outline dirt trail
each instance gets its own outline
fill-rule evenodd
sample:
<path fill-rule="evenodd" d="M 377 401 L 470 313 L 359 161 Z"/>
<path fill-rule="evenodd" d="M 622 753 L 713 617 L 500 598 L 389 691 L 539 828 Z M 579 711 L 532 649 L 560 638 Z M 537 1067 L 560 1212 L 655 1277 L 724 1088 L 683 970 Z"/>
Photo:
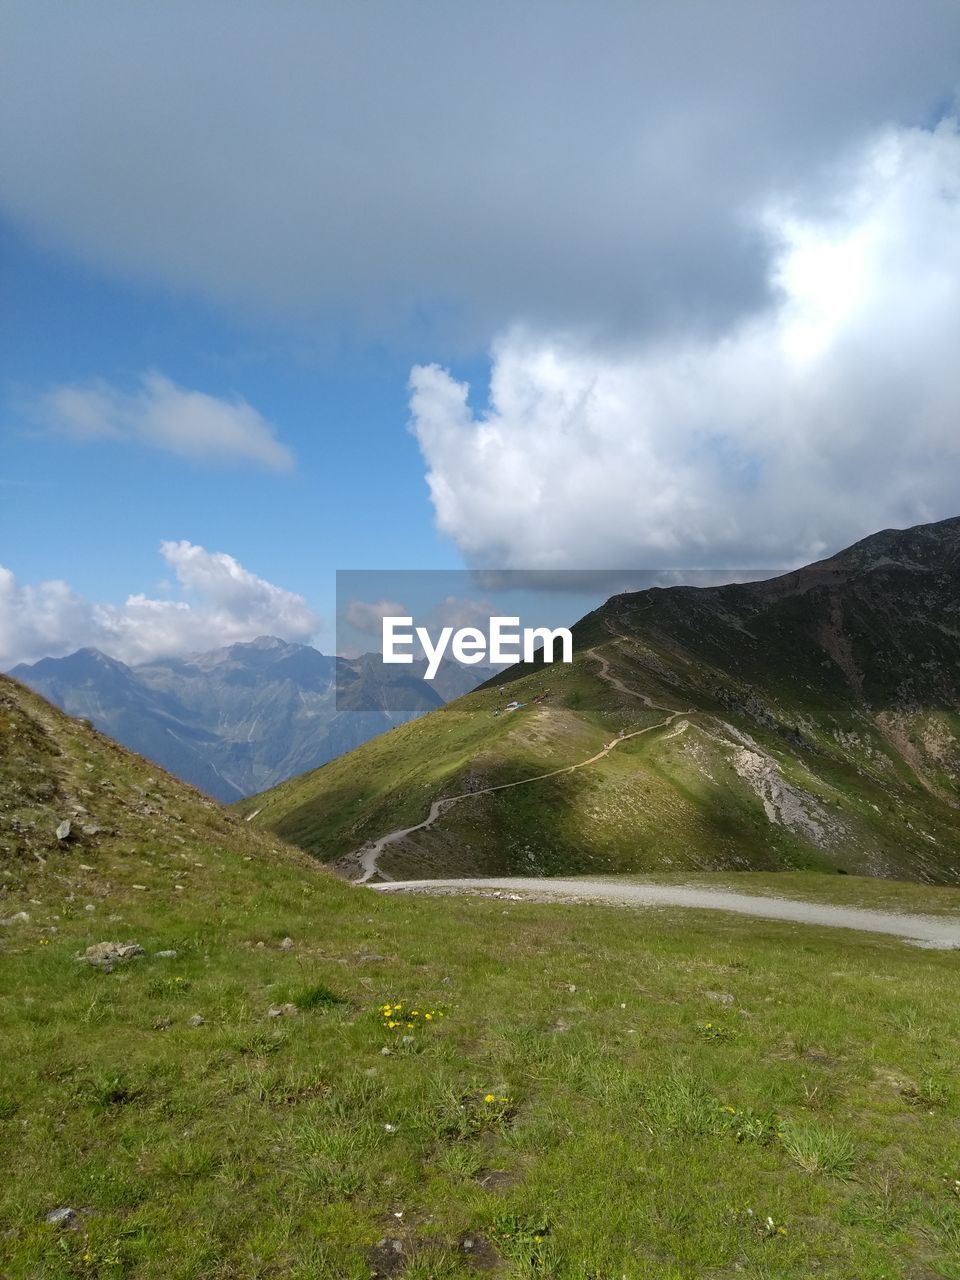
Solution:
<path fill-rule="evenodd" d="M 764 919 L 839 928 L 896 936 L 921 947 L 936 949 L 960 948 L 960 916 L 940 918 L 833 905 L 695 886 L 648 884 L 624 881 L 563 878 L 500 877 L 486 878 L 398 881 L 368 886 L 373 890 L 441 894 L 477 892 L 502 898 L 505 894 L 532 901 L 556 900 L 581 903 L 587 902 L 638 907 L 666 906 L 725 911 Z"/>
<path fill-rule="evenodd" d="M 608 660 L 594 648 L 590 648 L 584 655 L 600 663 L 601 677 L 625 695 L 639 699 L 647 708 L 669 712 L 664 720 L 627 733 L 622 732 L 592 756 L 579 762 L 514 782 L 500 784 L 442 798 L 433 802 L 427 817 L 419 823 L 392 831 L 359 850 L 340 863 L 341 869 L 346 870 L 351 863 L 356 863 L 361 873 L 356 879 L 357 883 L 368 883 L 376 874 L 389 882 L 393 879 L 379 867 L 379 858 L 385 847 L 401 840 L 414 832 L 427 829 L 435 823 L 441 815 L 463 800 L 530 784 L 577 771 L 596 763 L 624 742 L 672 724 L 677 718 L 693 714 L 692 710 L 678 710 L 655 703 L 646 695 L 630 689 L 611 672 Z"/>
<path fill-rule="evenodd" d="M 593 659 L 598 662 L 601 668 L 601 678 L 622 694 L 640 700 L 647 708 L 671 712 L 675 709 L 656 703 L 647 695 L 629 687 L 611 671 L 609 660 L 594 647 L 586 651 L 584 656 Z M 628 639 L 628 637 L 616 636 L 618 640 Z"/>

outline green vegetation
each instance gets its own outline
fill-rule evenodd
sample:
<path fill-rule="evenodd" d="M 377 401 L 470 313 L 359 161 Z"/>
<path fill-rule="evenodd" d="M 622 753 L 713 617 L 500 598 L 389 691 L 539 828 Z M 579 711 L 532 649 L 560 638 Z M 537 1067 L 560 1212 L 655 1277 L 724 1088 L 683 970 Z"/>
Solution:
<path fill-rule="evenodd" d="M 0 1126 L 5 1175 L 0 1193 L 0 1272 L 14 1280 L 251 1280 L 255 1278 L 451 1280 L 485 1273 L 508 1278 L 675 1280 L 742 1275 L 792 1280 L 960 1278 L 959 954 L 920 950 L 891 939 L 694 912 L 377 895 L 344 883 L 17 688 L 0 680 L 0 796 L 4 818 Z M 879 905 L 873 885 L 856 878 L 795 873 L 783 881 L 789 892 Z M 146 953 L 104 969 L 76 957 L 103 940 L 137 941 Z M 58 843 L 54 828 L 76 803 L 95 834 Z M 911 910 L 947 910 L 951 891 L 908 886 Z M 44 1220 L 56 1208 L 74 1210 L 62 1226 Z"/>
<path fill-rule="evenodd" d="M 656 589 L 615 597 L 576 625 L 574 665 L 520 664 L 465 698 L 238 806 L 256 824 L 355 875 L 362 847 L 427 819 L 434 801 L 464 795 L 428 825 L 382 848 L 376 866 L 392 878 L 465 874 L 551 874 L 693 870 L 827 870 L 944 884 L 960 883 L 960 651 L 958 643 L 960 520 L 903 531 L 884 531 L 826 562 L 765 582 L 706 589 Z M 615 749 L 597 755 L 618 734 L 626 735 Z M 525 705 L 507 713 L 511 699 Z"/>
<path fill-rule="evenodd" d="M 501 1276 L 689 1278 L 739 1273 L 788 1277 L 960 1277 L 960 1085 L 956 1070 L 958 957 L 883 940 L 719 916 L 496 902 L 389 898 L 346 887 L 318 871 L 237 861 L 206 846 L 198 855 L 225 864 L 193 879 L 190 897 L 165 898 L 159 868 L 139 898 L 111 892 L 92 916 L 54 885 L 32 886 L 34 920 L 5 928 L 2 1035 L 8 1051 L 0 1113 L 6 1175 L 0 1197 L 5 1276 L 64 1277 L 470 1276 L 481 1257 Z M 104 973 L 74 959 L 90 942 L 112 935 L 139 940 L 147 954 Z M 446 1012 L 388 1029 L 382 1009 L 401 999 L 408 1010 Z M 59 1205 L 75 1208 L 76 1230 L 48 1226 L 43 1217 Z M 268 1011 L 289 998 L 299 1011 L 271 1019 Z"/>
<path fill-rule="evenodd" d="M 820 723 L 779 695 L 750 702 L 736 681 L 721 686 L 730 706 L 717 701 L 718 677 L 676 655 L 613 637 L 591 650 L 579 652 L 573 666 L 515 672 L 510 683 L 479 690 L 421 719 L 401 726 L 340 759 L 235 806 L 256 824 L 349 871 L 351 854 L 379 835 L 423 821 L 434 799 L 479 791 L 451 807 L 434 825 L 386 848 L 378 864 L 394 878 L 465 874 L 572 874 L 722 869 L 827 870 L 956 883 L 960 870 L 954 802 L 931 792 L 929 778 L 897 753 L 868 714 L 839 699 Z M 617 736 L 645 729 L 595 762 L 579 767 Z M 570 767 L 572 771 L 489 793 L 485 790 Z M 493 714 L 510 697 L 527 704 L 510 714 Z M 677 671 L 673 685 L 666 678 L 668 655 Z"/>

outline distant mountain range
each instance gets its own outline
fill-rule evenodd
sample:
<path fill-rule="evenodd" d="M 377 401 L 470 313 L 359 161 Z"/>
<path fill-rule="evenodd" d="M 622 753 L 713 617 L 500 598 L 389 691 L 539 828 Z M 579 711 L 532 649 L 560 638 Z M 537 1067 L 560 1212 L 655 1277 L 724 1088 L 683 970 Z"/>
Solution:
<path fill-rule="evenodd" d="M 356 876 L 420 876 L 809 868 L 960 884 L 960 518 L 878 533 L 827 560 L 766 581 L 706 588 L 677 587 L 617 595 L 574 627 L 574 664 L 514 666 L 468 696 L 308 774 L 239 804 L 250 819 Z"/>
<path fill-rule="evenodd" d="M 377 654 L 351 659 L 327 656 L 308 645 L 289 643 L 271 636 L 183 658 L 171 658 L 130 666 L 95 649 L 83 648 L 70 655 L 18 666 L 10 673 L 71 715 L 89 720 L 95 727 L 223 802 L 236 800 L 318 766 L 398 724 L 417 717 L 474 688 L 492 674 L 491 668 L 445 663 L 431 683 L 421 678 L 426 663 L 386 667 Z"/>

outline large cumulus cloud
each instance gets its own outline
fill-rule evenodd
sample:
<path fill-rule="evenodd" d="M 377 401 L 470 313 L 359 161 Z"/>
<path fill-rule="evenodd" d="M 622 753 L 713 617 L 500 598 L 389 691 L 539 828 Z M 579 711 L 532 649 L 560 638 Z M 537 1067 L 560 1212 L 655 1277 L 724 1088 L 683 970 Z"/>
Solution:
<path fill-rule="evenodd" d="M 777 198 L 756 209 L 756 221 L 770 243 L 769 306 L 711 335 L 661 338 L 608 348 L 562 333 L 512 327 L 493 344 L 489 408 L 477 414 L 468 406 L 468 388 L 437 365 L 417 366 L 411 377 L 412 424 L 425 458 L 438 523 L 473 563 L 525 567 L 778 566 L 810 558 L 880 527 L 953 515 L 960 509 L 960 136 L 954 121 L 933 128 L 882 130 L 834 180 L 830 201 Z"/>
<path fill-rule="evenodd" d="M 0 65 L 0 209 L 39 239 L 102 269 L 260 311 L 353 317 L 357 325 L 447 343 L 487 341 L 492 330 L 519 319 L 538 326 L 590 325 L 610 335 L 682 327 L 715 328 L 763 301 L 769 285 L 767 243 L 742 216 L 766 193 L 801 180 L 813 190 L 823 183 L 825 167 L 883 121 L 924 124 L 956 89 L 960 10 L 951 0 L 813 0 L 803 5 L 754 0 L 693 0 L 677 5 L 494 0 L 489 4 L 395 3 L 265 5 L 248 0 L 169 0 L 153 6 L 108 0 L 82 6 L 34 0 L 6 6 Z"/>

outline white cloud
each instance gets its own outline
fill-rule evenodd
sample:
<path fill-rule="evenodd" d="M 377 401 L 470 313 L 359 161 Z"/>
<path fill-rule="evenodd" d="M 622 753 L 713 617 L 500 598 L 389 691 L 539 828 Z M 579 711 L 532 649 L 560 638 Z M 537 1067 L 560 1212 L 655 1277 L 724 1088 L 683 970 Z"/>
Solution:
<path fill-rule="evenodd" d="M 344 615 L 346 622 L 352 627 L 363 634 L 380 637 L 382 633 L 382 621 L 384 617 L 409 616 L 406 606 L 396 601 L 384 600 L 376 602 L 368 602 L 357 599 L 349 602 L 345 608 Z"/>
<path fill-rule="evenodd" d="M 486 632 L 489 628 L 490 618 L 502 614 L 502 608 L 487 600 L 465 597 L 458 597 L 450 595 L 439 601 L 434 605 L 425 621 L 426 625 L 433 631 L 449 626 L 457 630 L 467 627 L 474 627 Z"/>
<path fill-rule="evenodd" d="M 184 598 L 173 600 L 151 598 L 141 593 L 130 595 L 122 605 L 93 602 L 77 595 L 64 581 L 51 581 L 33 585 L 19 584 L 11 571 L 0 565 L 0 669 L 47 656 L 61 656 L 81 647 L 95 647 L 126 662 L 142 662 L 156 657 L 201 651 L 270 634 L 289 640 L 308 641 L 319 624 L 303 597 L 256 576 L 228 554 L 210 552 L 186 541 L 162 542 L 160 552 L 176 576 Z"/>
<path fill-rule="evenodd" d="M 61 0 L 6 5 L 0 56 L 0 206 L 30 234 L 100 269 L 237 308 L 354 322 L 362 330 L 474 343 L 519 316 L 541 329 L 583 322 L 630 334 L 685 323 L 718 324 L 763 300 L 762 243 L 744 235 L 740 212 L 764 191 L 801 178 L 812 183 L 824 161 L 884 121 L 926 120 L 956 92 L 960 10 L 954 0 L 691 1 L 684 4 L 526 0 L 522 3 L 269 4 L 219 0 L 67 5 Z"/>
<path fill-rule="evenodd" d="M 43 423 L 79 441 L 106 440 L 131 441 L 149 445 L 192 459 L 227 464 L 250 463 L 278 471 L 289 471 L 295 463 L 291 451 L 276 439 L 272 426 L 252 407 L 241 399 L 229 401 L 202 392 L 180 388 L 162 374 L 152 371 L 144 374 L 137 391 L 128 394 L 101 380 L 88 386 L 58 386 L 38 397 L 35 407 Z"/>
<path fill-rule="evenodd" d="M 488 410 L 475 415 L 467 403 L 468 388 L 436 365 L 416 366 L 411 375 L 412 427 L 423 451 L 438 527 L 455 540 L 471 563 L 524 567 L 780 566 L 808 559 L 878 528 L 944 517 L 960 510 L 960 134 L 951 120 L 933 130 L 889 128 L 832 177 L 833 197 L 811 208 L 782 199 L 756 214 L 771 243 L 771 306 L 713 336 L 640 342 L 606 351 L 566 335 L 511 328 L 494 343 Z"/>
<path fill-rule="evenodd" d="M 492 603 L 482 600 L 450 595 L 425 605 L 421 601 L 421 610 L 412 609 L 397 601 L 385 599 L 373 602 L 356 599 L 350 600 L 342 611 L 343 620 L 362 636 L 376 637 L 375 652 L 380 650 L 383 617 L 413 617 L 413 627 L 426 626 L 435 638 L 442 628 L 451 627 L 457 630 L 468 626 L 487 631 L 490 618 L 499 611 Z M 356 656 L 368 650 L 357 646 L 352 637 L 341 634 L 338 638 L 338 652 L 345 656 Z M 406 651 L 419 660 L 426 655 L 422 645 L 415 635 Z"/>

